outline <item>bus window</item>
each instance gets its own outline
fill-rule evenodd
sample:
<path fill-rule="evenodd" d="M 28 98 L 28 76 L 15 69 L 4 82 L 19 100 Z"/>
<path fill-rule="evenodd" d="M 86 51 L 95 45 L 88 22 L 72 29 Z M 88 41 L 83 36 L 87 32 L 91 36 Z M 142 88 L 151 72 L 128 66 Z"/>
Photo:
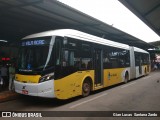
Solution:
<path fill-rule="evenodd" d="M 57 36 L 56 38 L 56 42 L 55 45 L 56 43 L 55 47 L 54 52 L 55 50 L 55 62 L 56 66 L 60 66 L 61 64 L 61 54 L 62 42 L 64 38 L 62 37 Z"/>
<path fill-rule="evenodd" d="M 104 69 L 109 68 L 111 68 L 110 58 L 109 57 L 108 50 L 104 50 L 103 55 L 103 65 Z"/>
<path fill-rule="evenodd" d="M 77 40 L 72 38 L 65 37 L 63 41 L 63 47 L 69 49 L 77 49 Z"/>
<path fill-rule="evenodd" d="M 93 62 L 91 50 L 91 46 L 88 44 L 82 43 L 81 56 L 81 69 L 93 69 L 93 63 L 92 65 Z"/>
<path fill-rule="evenodd" d="M 74 52 L 72 51 L 70 51 L 69 58 L 69 66 L 74 66 L 74 60 L 75 56 L 74 58 Z"/>
<path fill-rule="evenodd" d="M 64 50 L 63 52 L 63 56 L 62 65 L 63 67 L 67 66 L 69 61 L 69 56 L 68 58 L 69 54 L 69 51 L 68 50 Z"/>
<path fill-rule="evenodd" d="M 110 68 L 118 68 L 129 67 L 130 65 L 129 51 L 127 50 L 117 48 L 111 47 L 108 46 L 107 49 L 104 49 L 103 58 L 103 65 L 105 69 Z"/>
<path fill-rule="evenodd" d="M 142 62 L 141 55 L 141 53 L 135 52 L 135 65 L 137 66 L 141 66 Z"/>
<path fill-rule="evenodd" d="M 75 67 L 77 69 L 78 68 L 79 70 L 80 64 L 80 57 L 76 50 L 63 50 L 63 51 L 62 55 L 63 53 L 62 65 L 63 67 L 70 66 L 71 67 Z"/>
<path fill-rule="evenodd" d="M 64 50 L 63 53 L 63 61 L 62 65 L 65 67 L 66 66 L 74 66 L 74 51 Z"/>
<path fill-rule="evenodd" d="M 142 54 L 142 64 L 145 65 L 149 64 L 149 54 L 143 53 Z"/>

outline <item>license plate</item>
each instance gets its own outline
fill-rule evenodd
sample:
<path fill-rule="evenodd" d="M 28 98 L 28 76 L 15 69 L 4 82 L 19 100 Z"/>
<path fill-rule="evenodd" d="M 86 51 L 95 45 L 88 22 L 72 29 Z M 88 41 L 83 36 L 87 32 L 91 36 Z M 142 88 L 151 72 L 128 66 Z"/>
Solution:
<path fill-rule="evenodd" d="M 22 94 L 28 94 L 28 91 L 26 90 L 22 90 Z"/>

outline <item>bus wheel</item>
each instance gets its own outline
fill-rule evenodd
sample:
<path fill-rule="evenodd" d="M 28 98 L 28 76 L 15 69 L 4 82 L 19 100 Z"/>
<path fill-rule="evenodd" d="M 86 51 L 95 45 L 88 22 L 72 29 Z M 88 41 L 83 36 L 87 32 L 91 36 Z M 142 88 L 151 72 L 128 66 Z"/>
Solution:
<path fill-rule="evenodd" d="M 127 83 L 129 79 L 129 73 L 127 71 L 125 74 L 125 78 L 124 83 Z"/>
<path fill-rule="evenodd" d="M 83 83 L 82 88 L 82 96 L 85 97 L 89 95 L 91 91 L 91 83 L 87 80 L 86 79 Z"/>

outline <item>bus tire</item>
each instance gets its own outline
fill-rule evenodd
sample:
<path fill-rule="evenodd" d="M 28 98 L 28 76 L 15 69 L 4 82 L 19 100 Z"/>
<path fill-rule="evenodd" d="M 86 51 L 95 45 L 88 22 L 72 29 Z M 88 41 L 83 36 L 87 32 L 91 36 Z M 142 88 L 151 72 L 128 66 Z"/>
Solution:
<path fill-rule="evenodd" d="M 127 83 L 129 79 L 129 75 L 128 71 L 126 71 L 125 76 L 124 83 Z"/>
<path fill-rule="evenodd" d="M 85 79 L 82 85 L 82 96 L 85 97 L 89 96 L 91 91 L 91 87 L 92 88 L 90 80 L 86 79 Z"/>

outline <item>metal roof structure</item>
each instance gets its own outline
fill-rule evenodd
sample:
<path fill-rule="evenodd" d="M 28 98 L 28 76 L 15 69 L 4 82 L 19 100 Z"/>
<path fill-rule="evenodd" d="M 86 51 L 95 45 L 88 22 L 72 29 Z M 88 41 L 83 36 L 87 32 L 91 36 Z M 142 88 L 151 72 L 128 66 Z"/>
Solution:
<path fill-rule="evenodd" d="M 154 31 L 160 36 L 160 0 L 118 0 L 124 5 L 136 15 Z"/>
<path fill-rule="evenodd" d="M 27 35 L 44 31 L 52 30 L 57 29 L 75 29 L 91 34 L 101 37 L 113 40 L 114 41 L 127 44 L 131 46 L 135 46 L 144 49 L 152 48 L 155 47 L 137 38 L 117 29 L 107 24 L 87 15 L 64 4 L 58 1 L 54 0 L 1 0 L 0 2 L 0 27 L 1 25 L 0 34 L 0 39 L 9 41 L 10 42 L 18 41 L 19 40 Z"/>

